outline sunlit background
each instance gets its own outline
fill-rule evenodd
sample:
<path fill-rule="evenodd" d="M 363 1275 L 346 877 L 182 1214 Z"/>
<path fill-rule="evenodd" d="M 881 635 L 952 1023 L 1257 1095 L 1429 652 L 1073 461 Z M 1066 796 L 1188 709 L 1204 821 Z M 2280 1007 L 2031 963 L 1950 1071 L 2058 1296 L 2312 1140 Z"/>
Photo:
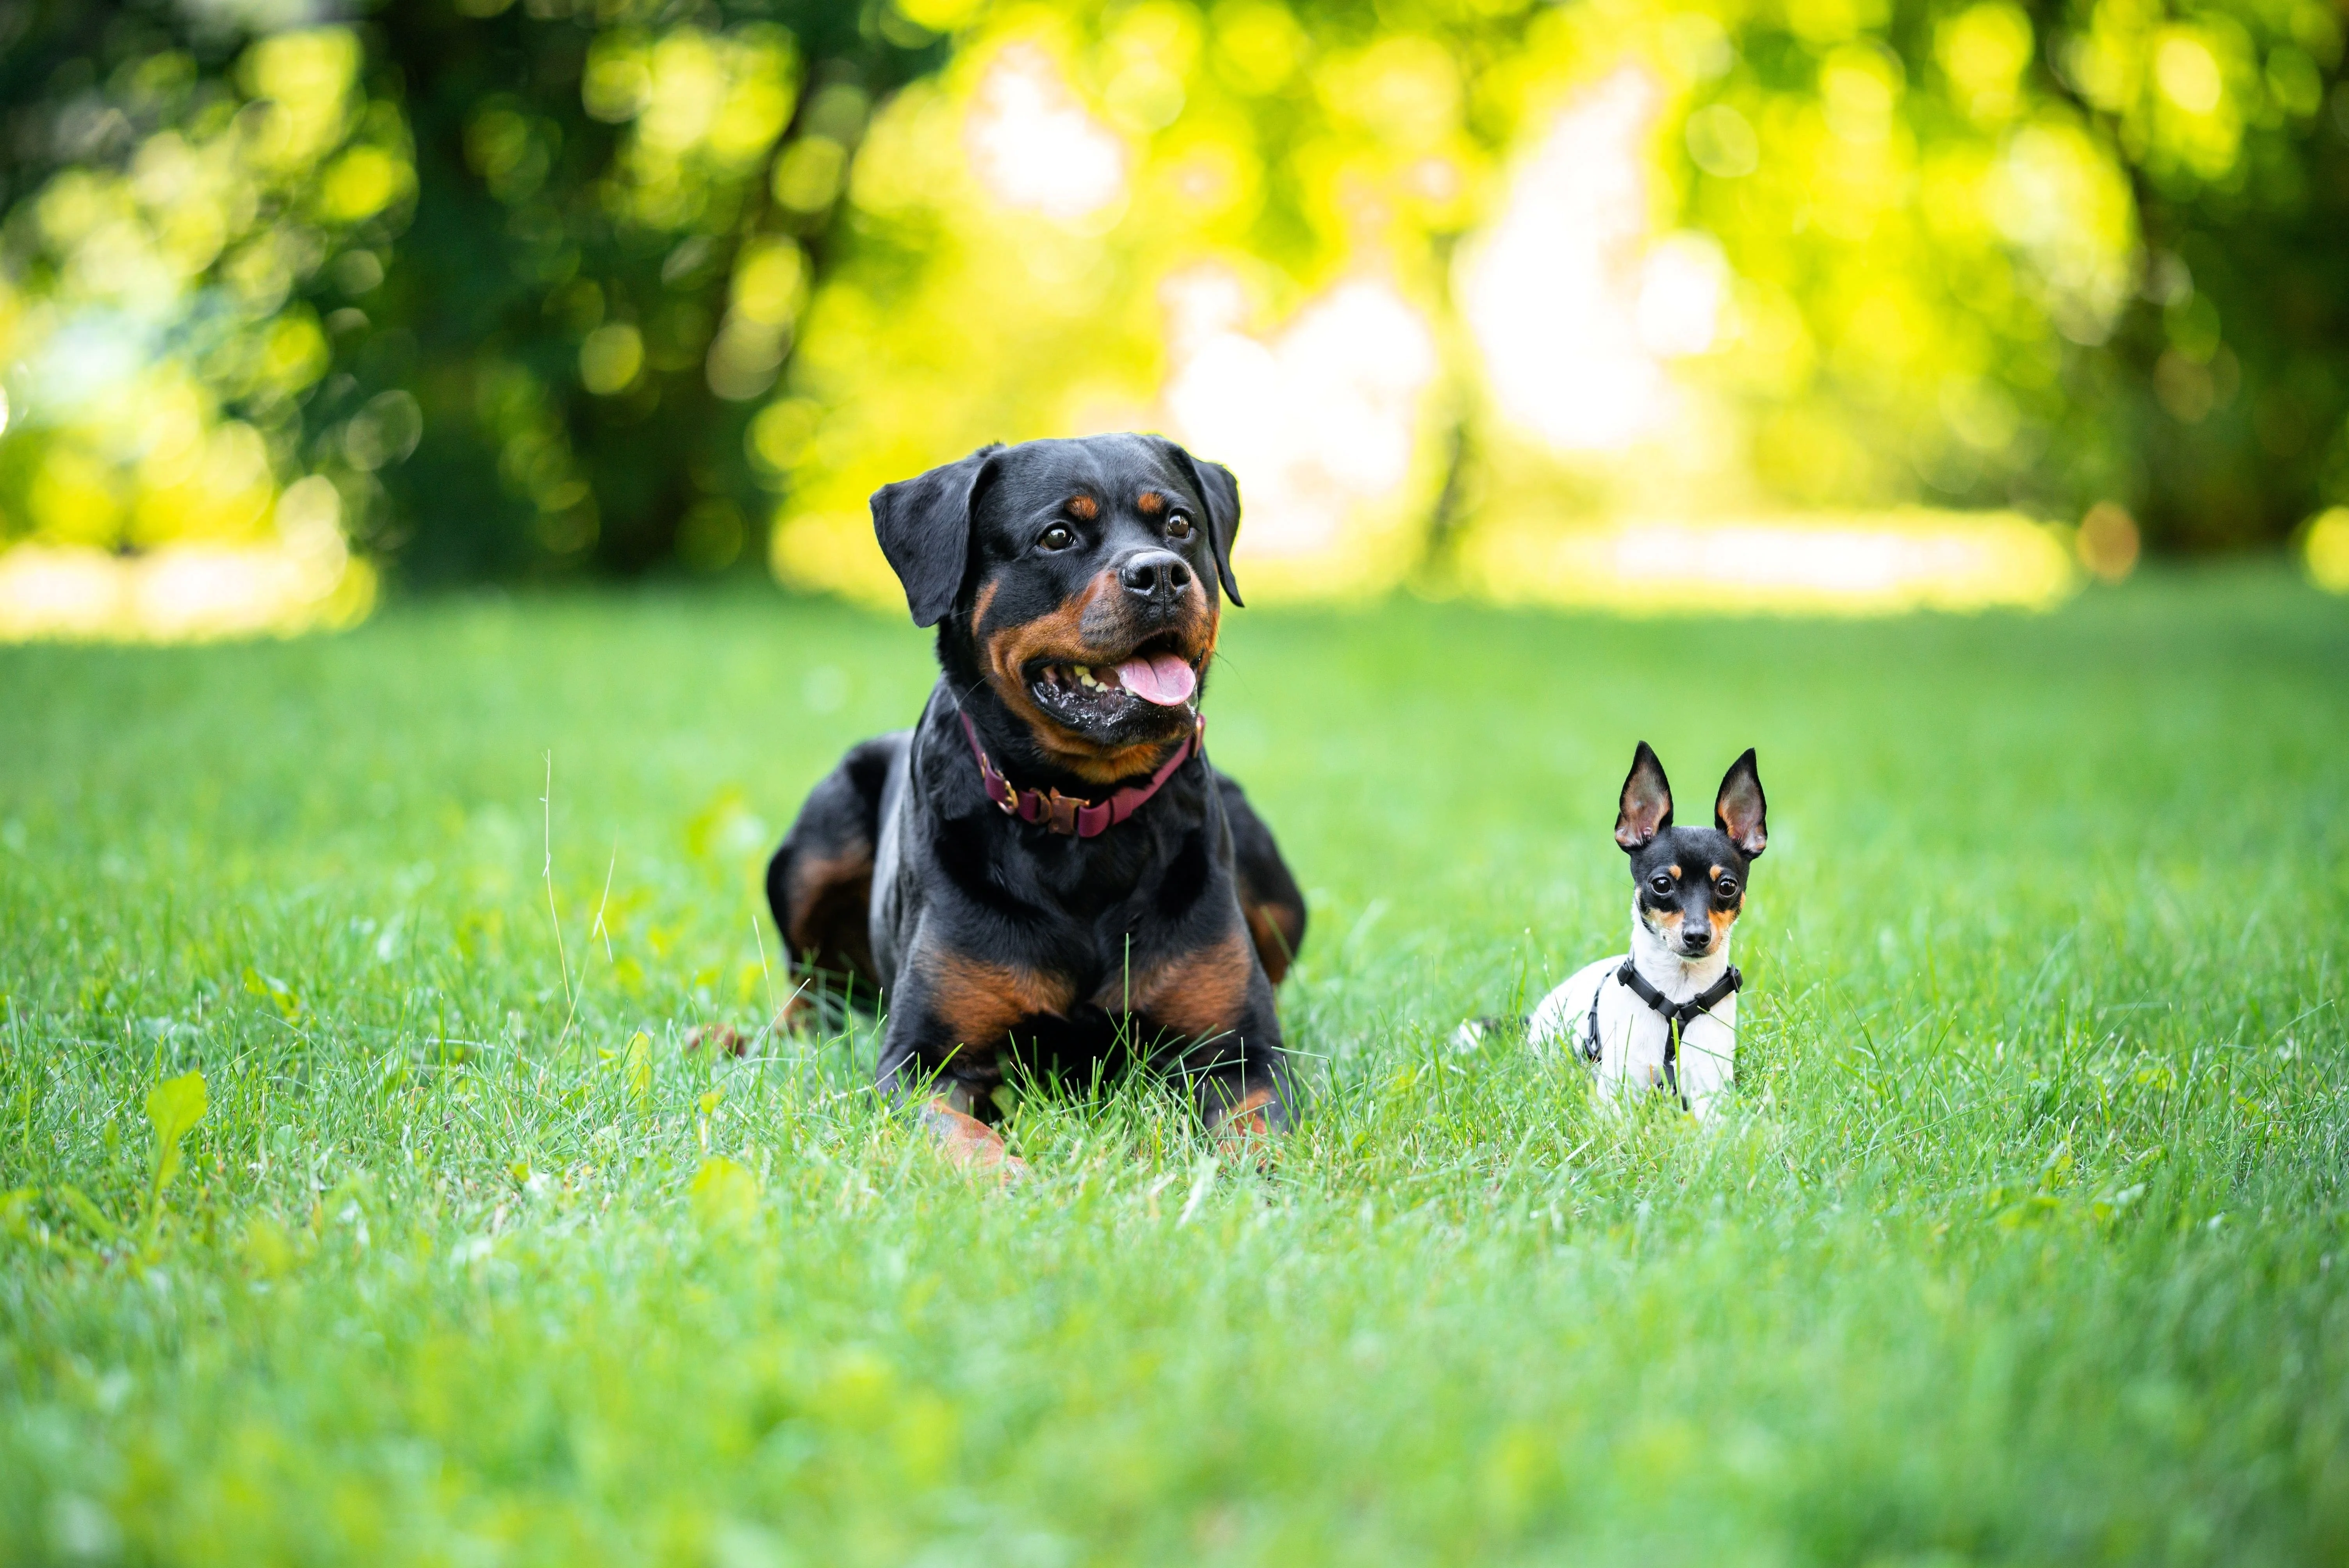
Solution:
<path fill-rule="evenodd" d="M 1858 0 L 997 5 L 955 0 L 854 5 L 617 0 L 150 0 L 16 7 L 0 26 L 0 636 L 179 638 L 348 624 L 390 585 L 767 570 L 791 589 L 897 603 L 865 512 L 871 490 L 990 440 L 1154 428 L 1237 470 L 1247 505 L 1237 565 L 1253 602 L 1419 591 L 1653 614 L 2045 606 L 2154 552 L 2291 546 L 2319 583 L 2349 592 L 2349 111 L 2342 12 L 2321 0 L 1926 4 Z"/>

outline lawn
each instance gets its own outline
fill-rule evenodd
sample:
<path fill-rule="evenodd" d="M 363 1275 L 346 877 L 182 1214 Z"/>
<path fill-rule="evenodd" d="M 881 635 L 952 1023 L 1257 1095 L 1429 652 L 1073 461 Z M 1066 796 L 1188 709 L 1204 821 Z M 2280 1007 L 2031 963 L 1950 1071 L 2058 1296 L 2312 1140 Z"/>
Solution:
<path fill-rule="evenodd" d="M 1377 611 L 1233 613 L 1208 700 L 1210 750 L 1251 789 L 1310 895 L 1313 926 L 1281 1006 L 1313 1099 L 1269 1173 L 1219 1165 L 1169 1094 L 1128 1083 L 1090 1103 L 1029 1097 L 1010 1130 L 1033 1174 L 1009 1192 L 962 1180 L 864 1091 L 872 1038 L 765 1039 L 744 1059 L 688 1046 L 697 1025 L 757 1026 L 781 982 L 757 872 L 803 790 L 853 738 L 909 721 L 931 676 L 926 638 L 904 624 L 762 593 L 418 602 L 339 638 L 191 650 L 0 649 L 0 1562 L 832 1564 L 1162 1563 L 2340 1563 L 2349 1553 L 2349 1047 L 2341 1008 L 2349 910 L 2349 606 L 2262 569 L 2146 577 L 2043 618 L 1642 624 L 1402 602 Z M 1695 819 L 1737 750 L 1758 746 L 1773 826 L 1736 953 L 1747 975 L 1738 1095 L 1707 1130 L 1651 1105 L 1620 1120 L 1593 1113 L 1578 1070 L 1506 1043 L 1454 1052 L 1453 1023 L 1507 1006 L 1624 941 L 1629 882 L 1608 830 L 1637 738 L 1655 743 Z M 208 1101 L 160 1187 L 154 1119 L 186 1119 L 197 1070 Z"/>

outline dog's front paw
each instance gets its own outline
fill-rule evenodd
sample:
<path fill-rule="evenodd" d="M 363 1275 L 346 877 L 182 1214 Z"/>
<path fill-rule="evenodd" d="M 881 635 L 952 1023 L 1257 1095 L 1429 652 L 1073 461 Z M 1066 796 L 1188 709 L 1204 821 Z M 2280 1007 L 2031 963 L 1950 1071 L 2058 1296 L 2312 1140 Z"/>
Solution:
<path fill-rule="evenodd" d="M 1271 1089 L 1258 1088 L 1216 1117 L 1208 1129 L 1218 1158 L 1236 1162 L 1253 1161 L 1258 1171 L 1268 1174 L 1277 1163 L 1278 1108 Z"/>
<path fill-rule="evenodd" d="M 974 1117 L 954 1108 L 944 1097 L 933 1099 L 920 1113 L 924 1129 L 936 1143 L 941 1154 L 951 1164 L 969 1172 L 994 1172 L 1007 1185 L 1027 1173 L 1027 1162 L 1010 1153 L 999 1134 Z"/>

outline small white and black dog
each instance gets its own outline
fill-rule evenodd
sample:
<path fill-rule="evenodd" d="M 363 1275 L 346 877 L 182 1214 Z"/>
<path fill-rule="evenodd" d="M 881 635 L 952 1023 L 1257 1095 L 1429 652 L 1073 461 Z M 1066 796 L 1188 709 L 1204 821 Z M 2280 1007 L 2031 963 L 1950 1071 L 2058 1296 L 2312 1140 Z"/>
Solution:
<path fill-rule="evenodd" d="M 1736 1040 L 1736 995 L 1743 978 L 1728 959 L 1733 924 L 1743 909 L 1750 864 L 1766 847 L 1765 799 L 1751 748 L 1732 765 L 1719 788 L 1713 828 L 1674 827 L 1671 787 L 1655 752 L 1641 741 L 1621 792 L 1615 839 L 1628 855 L 1635 891 L 1630 951 L 1585 966 L 1551 992 L 1524 1024 L 1529 1044 L 1572 1049 L 1592 1065 L 1602 1102 L 1628 1086 L 1664 1089 L 1701 1119 L 1733 1079 Z M 1492 1020 L 1463 1026 L 1463 1044 L 1483 1038 Z"/>

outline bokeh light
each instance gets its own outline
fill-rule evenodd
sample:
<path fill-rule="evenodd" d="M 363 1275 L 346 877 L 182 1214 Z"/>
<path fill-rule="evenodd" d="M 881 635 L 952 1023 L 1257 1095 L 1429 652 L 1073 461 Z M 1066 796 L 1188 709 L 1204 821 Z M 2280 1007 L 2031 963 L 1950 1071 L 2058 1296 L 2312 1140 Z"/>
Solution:
<path fill-rule="evenodd" d="M 1673 394 L 1666 356 L 1703 351 L 1713 344 L 1723 282 L 1717 260 L 1700 242 L 1650 252 L 1651 194 L 1644 148 L 1661 103 L 1657 88 L 1644 71 L 1626 67 L 1576 98 L 1526 159 L 1495 220 L 1464 253 L 1456 285 L 1462 315 L 1477 346 L 1494 400 L 1504 417 L 1561 452 L 1617 450 L 1663 423 Z"/>
<path fill-rule="evenodd" d="M 1575 531 L 1495 530 L 1480 534 L 1464 561 L 1464 576 L 1475 590 L 1499 602 L 1546 603 L 1652 616 L 1771 614 L 1879 614 L 1918 610 L 2045 609 L 2069 596 L 2077 578 L 2060 534 L 2019 515 L 1920 511 L 1746 519 L 1631 520 Z"/>
<path fill-rule="evenodd" d="M 326 373 L 327 328 L 296 293 L 413 191 L 413 173 L 399 121 L 362 86 L 360 42 L 348 28 L 282 31 L 252 43 L 232 72 L 242 101 L 204 100 L 186 91 L 193 65 L 180 56 L 152 58 L 124 90 L 155 122 L 115 168 L 66 168 L 27 201 L 17 268 L 0 277 L 0 362 L 6 363 L 12 416 L 0 440 L 0 635 L 204 636 L 347 619 L 372 601 L 372 573 L 346 548 L 340 490 L 382 460 L 380 406 L 359 411 L 324 449 L 304 450 L 297 407 Z M 361 450 L 357 462 L 340 455 L 347 438 Z"/>
<path fill-rule="evenodd" d="M 2309 576 L 2318 586 L 2335 593 L 2349 594 L 2349 507 L 2337 507 L 2329 509 L 2311 521 L 2302 542 L 2302 556 Z"/>
<path fill-rule="evenodd" d="M 1003 203 L 1070 222 L 1091 217 L 1118 201 L 1124 193 L 1126 150 L 1113 132 L 1092 118 L 1074 97 L 1040 48 L 1016 44 L 1004 49 L 982 78 L 963 133 L 974 172 L 991 195 Z"/>
<path fill-rule="evenodd" d="M 374 603 L 375 574 L 367 562 L 350 559 L 339 519 L 339 499 L 331 482 L 315 474 L 290 484 L 275 500 L 273 536 L 252 543 L 172 542 L 129 556 L 82 544 L 25 543 L 0 553 L 0 640 L 57 639 L 171 642 L 336 628 L 363 619 Z"/>
<path fill-rule="evenodd" d="M 2090 574 L 2109 583 L 2127 578 L 2135 569 L 2141 552 L 2141 538 L 2137 524 L 2126 509 L 2114 502 L 2103 501 L 2091 508 L 2083 519 L 2075 538 L 2076 552 L 2082 564 Z"/>
<path fill-rule="evenodd" d="M 1245 332 L 1246 292 L 1226 270 L 1206 268 L 1166 281 L 1173 370 L 1164 388 L 1164 428 L 1187 445 L 1243 474 L 1244 526 L 1234 559 L 1248 593 L 1320 596 L 1392 586 L 1413 562 L 1411 535 L 1418 497 L 1411 487 L 1426 392 L 1439 367 L 1433 335 L 1424 319 L 1390 284 L 1372 277 L 1346 280 L 1308 303 L 1267 342 Z"/>

